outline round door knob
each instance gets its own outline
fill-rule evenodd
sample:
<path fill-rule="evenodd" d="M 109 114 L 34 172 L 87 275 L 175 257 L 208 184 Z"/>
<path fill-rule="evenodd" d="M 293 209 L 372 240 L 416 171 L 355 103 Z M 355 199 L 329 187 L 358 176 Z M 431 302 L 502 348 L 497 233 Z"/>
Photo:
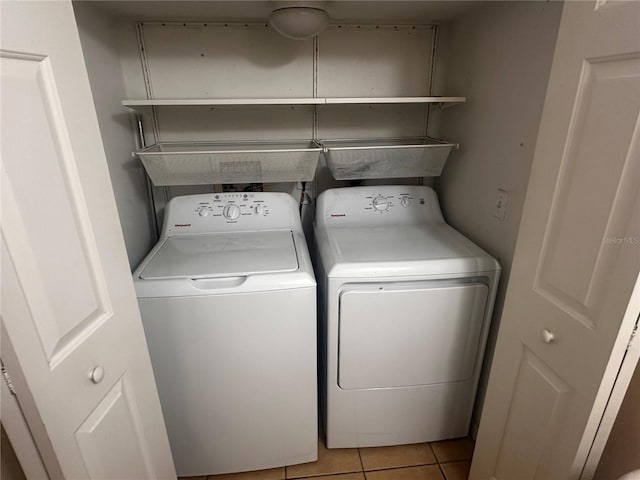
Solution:
<path fill-rule="evenodd" d="M 239 207 L 237 205 L 233 204 L 227 204 L 223 209 L 223 215 L 226 219 L 230 220 L 234 220 L 238 218 L 239 217 L 241 212 Z"/>
<path fill-rule="evenodd" d="M 542 340 L 546 343 L 550 343 L 554 342 L 555 338 L 555 334 L 549 330 L 545 329 L 543 329 L 541 333 Z"/>
<path fill-rule="evenodd" d="M 89 375 L 90 380 L 95 384 L 99 383 L 103 380 L 105 375 L 105 371 L 104 367 L 100 366 L 95 366 L 91 371 Z"/>
<path fill-rule="evenodd" d="M 389 205 L 388 199 L 382 196 L 377 196 L 379 197 L 374 198 L 372 202 L 374 209 L 380 211 L 384 211 L 388 209 Z"/>

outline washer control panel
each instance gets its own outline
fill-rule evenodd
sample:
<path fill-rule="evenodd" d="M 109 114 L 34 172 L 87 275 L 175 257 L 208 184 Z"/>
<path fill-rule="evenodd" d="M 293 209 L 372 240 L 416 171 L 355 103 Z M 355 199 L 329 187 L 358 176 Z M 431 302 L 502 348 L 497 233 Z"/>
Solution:
<path fill-rule="evenodd" d="M 272 192 L 235 192 L 195 195 L 172 198 L 165 211 L 165 219 L 163 227 L 163 234 L 212 232 L 219 231 L 227 231 L 233 229 L 262 229 L 289 228 L 299 222 L 299 212 L 297 203 L 293 197 L 287 194 Z"/>
<path fill-rule="evenodd" d="M 418 186 L 363 186 L 332 189 L 323 192 L 318 199 L 316 213 L 316 224 L 355 226 L 390 224 L 434 222 L 443 221 L 436 194 L 430 187 Z"/>
<path fill-rule="evenodd" d="M 264 198 L 257 198 L 262 196 L 256 193 L 225 193 L 219 194 L 207 195 L 200 199 L 194 207 L 194 213 L 201 217 L 220 217 L 227 221 L 233 222 L 238 221 L 241 217 L 254 215 L 267 216 L 270 214 L 268 203 Z"/>

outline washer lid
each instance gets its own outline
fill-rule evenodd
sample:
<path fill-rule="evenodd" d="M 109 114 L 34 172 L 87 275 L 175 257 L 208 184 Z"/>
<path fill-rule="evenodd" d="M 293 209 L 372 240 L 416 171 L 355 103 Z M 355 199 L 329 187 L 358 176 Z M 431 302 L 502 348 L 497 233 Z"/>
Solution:
<path fill-rule="evenodd" d="M 167 237 L 139 275 L 144 279 L 183 278 L 199 278 L 241 276 L 262 273 L 290 272 L 298 269 L 298 262 L 292 231 L 262 231 L 260 232 L 218 233 L 194 235 L 178 235 Z"/>

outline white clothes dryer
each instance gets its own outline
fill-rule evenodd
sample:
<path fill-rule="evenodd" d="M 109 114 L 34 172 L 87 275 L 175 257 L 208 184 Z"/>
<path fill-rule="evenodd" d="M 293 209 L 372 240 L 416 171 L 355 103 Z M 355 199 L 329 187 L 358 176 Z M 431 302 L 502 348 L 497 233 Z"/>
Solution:
<path fill-rule="evenodd" d="M 435 192 L 431 188 L 414 186 L 369 186 L 327 190 L 318 197 L 315 226 L 318 259 L 316 267 L 320 296 L 320 399 L 328 448 L 366 447 L 435 441 L 467 435 L 500 271 L 497 261 L 443 221 Z"/>
<path fill-rule="evenodd" d="M 295 200 L 289 195 L 277 193 L 226 193 L 176 197 L 167 204 L 161 239 L 133 274 L 145 332 L 178 476 L 194 476 L 263 469 L 317 460 L 316 284 Z"/>

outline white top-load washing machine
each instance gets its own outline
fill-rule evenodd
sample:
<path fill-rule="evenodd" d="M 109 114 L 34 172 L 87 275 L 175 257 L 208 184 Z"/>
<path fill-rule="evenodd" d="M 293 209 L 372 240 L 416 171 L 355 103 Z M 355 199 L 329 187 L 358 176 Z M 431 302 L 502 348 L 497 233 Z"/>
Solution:
<path fill-rule="evenodd" d="M 167 204 L 161 239 L 133 274 L 145 332 L 178 476 L 204 475 L 261 469 L 317 460 L 316 285 L 296 202 L 291 196 L 279 193 L 225 193 L 176 197 Z"/>
<path fill-rule="evenodd" d="M 444 222 L 435 192 L 431 188 L 415 186 L 368 186 L 327 190 L 318 197 L 315 230 L 319 258 L 316 267 L 320 291 L 321 401 L 328 448 L 379 446 L 434 441 L 467 435 L 500 269 L 494 259 Z"/>

